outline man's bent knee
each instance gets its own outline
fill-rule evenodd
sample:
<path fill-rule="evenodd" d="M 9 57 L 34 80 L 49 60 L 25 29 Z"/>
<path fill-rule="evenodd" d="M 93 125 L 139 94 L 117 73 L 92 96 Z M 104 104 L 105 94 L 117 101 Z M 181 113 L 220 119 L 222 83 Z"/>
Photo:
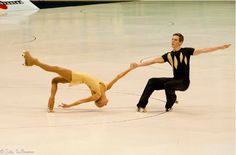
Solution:
<path fill-rule="evenodd" d="M 152 78 L 148 80 L 148 85 L 153 85 L 155 79 L 153 78 Z"/>

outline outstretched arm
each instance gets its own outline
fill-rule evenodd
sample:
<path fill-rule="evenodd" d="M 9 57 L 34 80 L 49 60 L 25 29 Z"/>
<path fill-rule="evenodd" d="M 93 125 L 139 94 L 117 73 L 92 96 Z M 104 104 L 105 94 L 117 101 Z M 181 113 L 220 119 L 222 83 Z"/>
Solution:
<path fill-rule="evenodd" d="M 131 68 L 135 68 L 140 67 L 147 66 L 157 63 L 164 63 L 164 59 L 161 57 L 158 57 L 148 60 L 145 61 L 140 63 L 132 63 L 130 64 Z"/>
<path fill-rule="evenodd" d="M 97 94 L 94 94 L 91 96 L 87 98 L 81 99 L 77 101 L 70 104 L 65 104 L 63 103 L 58 106 L 60 107 L 67 108 L 78 105 L 84 103 L 92 101 L 95 101 L 99 99 L 101 95 L 96 93 Z"/>
<path fill-rule="evenodd" d="M 132 70 L 135 68 L 131 67 L 129 68 L 123 72 L 119 74 L 111 81 L 107 84 L 107 90 L 109 90 L 114 84 L 115 83 L 120 79 L 123 77 Z"/>
<path fill-rule="evenodd" d="M 164 59 L 161 57 L 156 57 L 158 58 L 154 58 L 143 62 L 138 64 L 139 63 L 132 63 L 130 64 L 130 68 L 119 74 L 110 82 L 109 83 L 107 86 L 107 90 L 109 90 L 113 85 L 113 84 L 123 77 L 132 70 L 138 67 L 152 65 L 150 64 L 160 63 L 164 63 Z"/>
<path fill-rule="evenodd" d="M 231 46 L 231 44 L 224 44 L 224 45 L 213 47 L 208 48 L 196 49 L 195 50 L 193 54 L 193 55 L 197 55 L 205 53 L 213 52 L 218 50 L 222 50 L 227 48 Z"/>

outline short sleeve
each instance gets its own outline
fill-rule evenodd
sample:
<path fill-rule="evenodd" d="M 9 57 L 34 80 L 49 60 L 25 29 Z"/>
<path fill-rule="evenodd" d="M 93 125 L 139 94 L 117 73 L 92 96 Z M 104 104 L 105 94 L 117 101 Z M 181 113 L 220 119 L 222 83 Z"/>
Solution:
<path fill-rule="evenodd" d="M 164 53 L 166 54 L 162 55 L 162 57 L 164 60 L 164 62 L 167 62 L 168 60 L 167 56 L 168 54 L 169 53 Z"/>
<path fill-rule="evenodd" d="M 193 55 L 195 49 L 190 47 L 191 48 L 185 48 L 187 54 L 189 55 Z"/>

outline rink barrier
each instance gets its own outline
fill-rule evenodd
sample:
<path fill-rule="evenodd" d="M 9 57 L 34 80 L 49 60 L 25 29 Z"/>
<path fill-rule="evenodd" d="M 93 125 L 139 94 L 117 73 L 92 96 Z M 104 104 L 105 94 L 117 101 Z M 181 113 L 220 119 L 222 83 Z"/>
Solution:
<path fill-rule="evenodd" d="M 0 12 L 16 11 L 31 10 L 37 10 L 40 9 L 31 2 L 32 1 L 27 0 L 0 0 Z"/>

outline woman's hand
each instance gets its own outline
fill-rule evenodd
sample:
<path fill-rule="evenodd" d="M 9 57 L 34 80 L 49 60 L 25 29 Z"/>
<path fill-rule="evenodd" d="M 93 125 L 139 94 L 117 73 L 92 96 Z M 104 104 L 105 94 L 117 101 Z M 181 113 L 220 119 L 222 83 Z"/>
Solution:
<path fill-rule="evenodd" d="M 134 69 L 138 67 L 138 64 L 136 63 L 131 63 L 130 65 L 130 69 Z"/>
<path fill-rule="evenodd" d="M 68 104 L 66 104 L 62 103 L 57 107 L 67 108 L 72 107 Z"/>

